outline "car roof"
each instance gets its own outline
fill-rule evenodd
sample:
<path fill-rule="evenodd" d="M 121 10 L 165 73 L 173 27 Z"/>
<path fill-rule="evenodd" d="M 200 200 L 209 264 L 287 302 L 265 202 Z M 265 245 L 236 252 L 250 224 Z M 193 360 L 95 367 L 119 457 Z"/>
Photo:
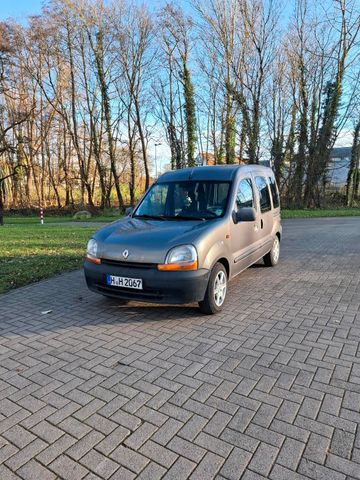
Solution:
<path fill-rule="evenodd" d="M 231 181 L 238 175 L 245 173 L 256 173 L 268 176 L 273 174 L 271 168 L 255 164 L 250 164 L 246 165 L 226 165 L 204 166 L 200 166 L 191 168 L 187 168 L 170 171 L 163 174 L 157 181 L 157 183 L 192 180 L 225 181 Z"/>

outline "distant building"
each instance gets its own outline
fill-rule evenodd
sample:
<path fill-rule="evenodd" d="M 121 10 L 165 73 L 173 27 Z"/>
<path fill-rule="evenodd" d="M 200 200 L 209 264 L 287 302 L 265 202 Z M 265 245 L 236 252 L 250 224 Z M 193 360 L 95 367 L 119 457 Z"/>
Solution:
<path fill-rule="evenodd" d="M 206 153 L 199 153 L 195 159 L 195 165 L 198 166 L 210 166 L 215 165 L 215 158 L 214 154 L 209 152 L 204 152 Z"/>
<path fill-rule="evenodd" d="M 327 170 L 326 176 L 328 185 L 333 188 L 341 188 L 345 186 L 347 182 L 347 178 L 351 157 L 352 147 L 336 147 L 331 150 L 330 156 L 330 161 Z"/>
<path fill-rule="evenodd" d="M 195 165 L 198 166 L 212 166 L 216 164 L 215 161 L 215 157 L 213 153 L 209 152 L 205 152 L 203 153 L 199 153 L 197 157 L 195 159 Z M 235 157 L 235 163 L 240 164 L 245 164 L 247 163 L 246 159 L 242 159 L 242 161 L 239 157 Z"/>

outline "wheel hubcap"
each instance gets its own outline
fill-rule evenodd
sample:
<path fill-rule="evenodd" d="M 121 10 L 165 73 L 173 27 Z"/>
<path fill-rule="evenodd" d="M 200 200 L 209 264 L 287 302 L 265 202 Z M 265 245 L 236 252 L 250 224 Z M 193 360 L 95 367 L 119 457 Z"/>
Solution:
<path fill-rule="evenodd" d="M 217 275 L 216 276 L 214 283 L 214 296 L 215 304 L 219 307 L 223 304 L 225 299 L 227 286 L 227 281 L 225 273 L 223 271 L 219 271 Z"/>
<path fill-rule="evenodd" d="M 273 256 L 274 262 L 277 262 L 279 258 L 280 250 L 280 243 L 278 237 L 276 237 L 274 241 L 273 248 Z"/>

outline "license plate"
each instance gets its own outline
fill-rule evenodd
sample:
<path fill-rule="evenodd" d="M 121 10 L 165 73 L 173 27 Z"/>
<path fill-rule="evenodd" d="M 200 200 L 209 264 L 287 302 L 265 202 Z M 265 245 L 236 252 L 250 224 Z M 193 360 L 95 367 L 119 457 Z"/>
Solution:
<path fill-rule="evenodd" d="M 125 288 L 126 288 L 138 289 L 143 290 L 142 279 L 123 277 L 116 276 L 107 274 L 109 275 L 106 276 L 106 281 L 107 285 Z"/>

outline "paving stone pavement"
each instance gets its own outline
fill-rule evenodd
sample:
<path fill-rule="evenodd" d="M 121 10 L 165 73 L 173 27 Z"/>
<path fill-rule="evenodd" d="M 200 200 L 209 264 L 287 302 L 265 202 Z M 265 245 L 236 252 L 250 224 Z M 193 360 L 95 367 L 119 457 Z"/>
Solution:
<path fill-rule="evenodd" d="M 50 480 L 141 479 L 295 480 L 299 479 L 360 480 L 360 217 L 284 221 L 281 264 L 273 269 L 256 266 L 247 270 L 231 283 L 227 305 L 222 313 L 211 317 L 202 316 L 194 306 L 176 307 L 131 304 L 123 306 L 86 291 L 82 272 L 70 273 L 0 296 L 0 479 Z"/>

